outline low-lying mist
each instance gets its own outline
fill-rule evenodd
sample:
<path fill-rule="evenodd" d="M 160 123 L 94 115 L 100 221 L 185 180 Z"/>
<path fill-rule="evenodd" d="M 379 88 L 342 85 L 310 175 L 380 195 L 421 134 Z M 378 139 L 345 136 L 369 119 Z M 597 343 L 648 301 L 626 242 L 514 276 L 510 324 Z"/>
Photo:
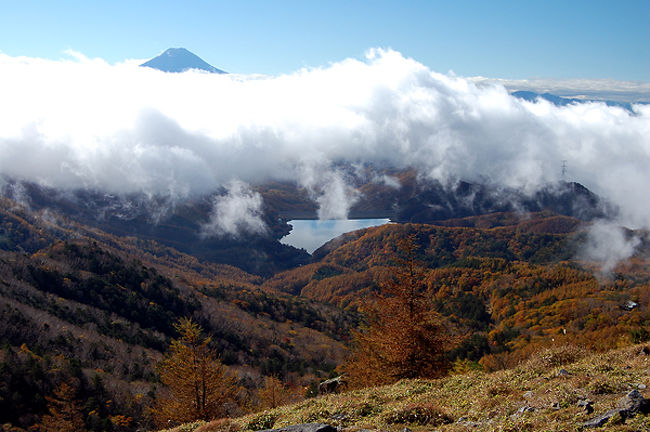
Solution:
<path fill-rule="evenodd" d="M 558 107 L 545 101 L 529 102 L 512 97 L 502 84 L 435 72 L 393 50 L 371 49 L 363 60 L 349 59 L 280 76 L 217 75 L 195 71 L 173 74 L 137 66 L 135 60 L 113 65 L 75 53 L 59 61 L 0 55 L 0 175 L 65 190 L 90 189 L 120 195 L 135 193 L 167 197 L 171 202 L 224 188 L 229 192 L 215 201 L 212 216 L 204 234 L 243 230 L 264 231 L 259 215 L 261 200 L 246 184 L 272 179 L 293 181 L 306 188 L 318 204 L 320 218 L 344 218 L 358 197 L 340 163 L 415 168 L 421 177 L 452 185 L 459 179 L 531 191 L 561 179 L 563 160 L 568 164 L 566 179 L 580 182 L 619 208 L 621 224 L 634 228 L 650 228 L 650 169 L 650 105 L 634 105 L 632 112 L 596 102 Z M 596 234 L 605 230 L 600 224 Z"/>

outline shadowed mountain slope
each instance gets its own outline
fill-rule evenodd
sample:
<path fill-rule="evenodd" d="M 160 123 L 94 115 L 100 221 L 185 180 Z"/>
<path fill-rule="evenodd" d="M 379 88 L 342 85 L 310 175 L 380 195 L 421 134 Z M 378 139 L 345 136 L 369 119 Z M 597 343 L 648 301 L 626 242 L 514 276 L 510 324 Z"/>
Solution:
<path fill-rule="evenodd" d="M 47 411 L 45 395 L 51 395 L 62 380 L 75 386 L 80 395 L 96 401 L 101 397 L 115 402 L 99 410 L 89 406 L 85 411 L 89 419 L 108 421 L 109 417 L 119 415 L 132 418 L 132 430 L 146 424 L 146 407 L 151 404 L 157 387 L 154 367 L 176 333 L 173 325 L 181 317 L 192 316 L 212 338 L 212 346 L 231 369 L 241 371 L 243 383 L 253 387 L 261 375 L 277 375 L 303 386 L 327 374 L 343 357 L 345 350 L 342 341 L 356 322 L 356 317 L 335 307 L 279 293 L 270 293 L 259 289 L 260 278 L 226 265 L 207 263 L 150 240 L 118 237 L 44 211 L 33 211 L 3 197 L 0 208 L 0 403 L 0 424 L 9 423 L 26 428 L 33 425 Z M 104 382 L 109 390 L 93 387 L 95 382 Z M 113 430 L 97 426 L 96 430 Z"/>

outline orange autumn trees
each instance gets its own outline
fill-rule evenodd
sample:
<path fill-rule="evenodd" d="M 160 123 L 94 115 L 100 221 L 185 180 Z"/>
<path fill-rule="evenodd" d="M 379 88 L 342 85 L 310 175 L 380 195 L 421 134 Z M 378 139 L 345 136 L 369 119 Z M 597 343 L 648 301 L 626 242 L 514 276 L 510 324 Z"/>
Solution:
<path fill-rule="evenodd" d="M 267 377 L 264 378 L 263 385 L 257 391 L 258 404 L 257 408 L 266 410 L 267 409 L 273 409 L 279 406 L 289 403 L 295 396 L 287 386 L 275 376 Z"/>
<path fill-rule="evenodd" d="M 356 387 L 386 384 L 405 378 L 436 378 L 446 373 L 449 366 L 444 354 L 451 346 L 451 337 L 445 328 L 439 315 L 434 312 L 429 299 L 426 295 L 425 270 L 416 259 L 417 246 L 414 234 L 399 243 L 399 256 L 391 278 L 381 285 L 381 289 L 372 302 L 368 302 L 364 310 L 368 327 L 355 333 L 355 349 L 342 369 L 346 373 L 351 384 Z"/>
<path fill-rule="evenodd" d="M 54 397 L 47 397 L 49 414 L 43 416 L 42 423 L 39 429 L 44 432 L 80 432 L 85 431 L 83 413 L 81 404 L 75 397 L 76 389 L 63 381 L 54 392 Z"/>
<path fill-rule="evenodd" d="M 209 420 L 227 415 L 227 404 L 235 399 L 238 389 L 237 378 L 228 372 L 215 353 L 209 346 L 210 338 L 203 336 L 201 327 L 189 318 L 182 318 L 175 326 L 181 337 L 172 341 L 169 351 L 164 360 L 159 363 L 157 368 L 161 381 L 170 390 L 170 396 L 159 398 L 153 412 L 158 424 L 165 426 L 197 420 Z"/>

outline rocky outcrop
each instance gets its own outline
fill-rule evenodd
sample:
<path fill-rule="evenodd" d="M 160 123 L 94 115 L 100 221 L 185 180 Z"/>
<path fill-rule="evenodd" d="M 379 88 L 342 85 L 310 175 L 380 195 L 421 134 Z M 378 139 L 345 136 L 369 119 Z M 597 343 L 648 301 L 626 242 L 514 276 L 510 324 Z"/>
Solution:
<path fill-rule="evenodd" d="M 625 419 L 633 417 L 638 413 L 646 413 L 650 412 L 650 400 L 644 398 L 638 390 L 633 390 L 624 397 L 619 400 L 616 408 L 612 409 L 601 415 L 593 418 L 582 424 L 583 427 L 588 428 L 594 428 L 603 426 L 615 417 L 620 416 L 621 420 L 625 422 Z"/>
<path fill-rule="evenodd" d="M 319 384 L 319 392 L 321 395 L 335 393 L 339 392 L 346 384 L 344 377 L 343 375 L 324 381 Z"/>
<path fill-rule="evenodd" d="M 337 432 L 336 428 L 330 425 L 323 423 L 308 423 L 304 424 L 300 424 L 288 426 L 282 428 L 262 430 L 258 432 Z"/>

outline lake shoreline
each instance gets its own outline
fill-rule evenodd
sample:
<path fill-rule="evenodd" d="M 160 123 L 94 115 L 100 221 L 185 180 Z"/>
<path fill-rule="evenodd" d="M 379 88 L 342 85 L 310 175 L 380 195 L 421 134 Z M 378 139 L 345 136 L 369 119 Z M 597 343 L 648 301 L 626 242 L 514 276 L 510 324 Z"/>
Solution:
<path fill-rule="evenodd" d="M 397 222 L 395 211 L 355 211 L 350 213 L 346 219 L 340 219 L 343 220 L 353 220 L 376 219 L 388 219 L 392 222 Z M 289 212 L 279 212 L 279 216 L 287 220 L 320 220 L 316 212 L 287 211 Z"/>
<path fill-rule="evenodd" d="M 293 228 L 288 234 L 280 239 L 280 242 L 304 250 L 311 255 L 316 250 L 333 239 L 341 235 L 361 229 L 384 225 L 392 221 L 388 218 L 362 218 L 356 219 L 350 218 L 348 219 L 331 219 L 327 220 L 311 219 L 292 219 L 286 222 Z"/>

